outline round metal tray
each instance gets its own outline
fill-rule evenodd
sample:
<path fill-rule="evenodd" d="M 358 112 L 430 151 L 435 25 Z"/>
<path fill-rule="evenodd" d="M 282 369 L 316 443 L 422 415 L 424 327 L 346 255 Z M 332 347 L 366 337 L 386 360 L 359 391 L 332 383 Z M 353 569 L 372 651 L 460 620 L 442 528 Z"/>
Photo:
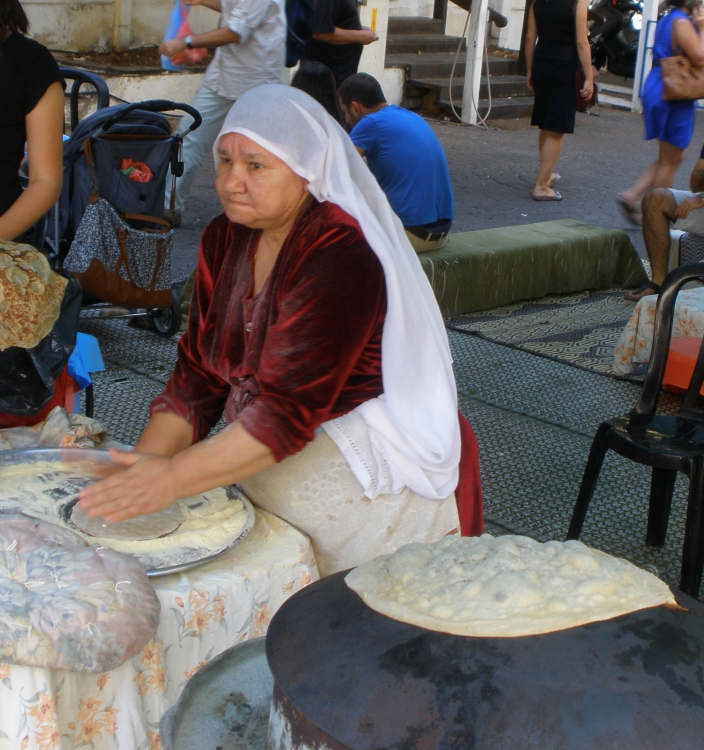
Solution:
<path fill-rule="evenodd" d="M 114 464 L 107 452 L 95 449 L 63 448 L 35 449 L 0 452 L 0 470 L 5 466 L 44 461 L 60 463 L 84 461 L 88 464 L 104 466 Z M 240 534 L 226 547 L 215 553 L 179 563 L 175 565 L 145 569 L 148 577 L 158 577 L 185 571 L 212 561 L 229 551 L 246 538 L 254 526 L 256 519 L 252 504 L 240 490 L 233 487 L 225 487 L 229 497 L 239 499 L 247 512 L 247 520 Z M 70 504 L 71 498 L 57 498 L 57 521 L 64 525 L 73 526 L 66 523 L 61 514 L 66 505 Z M 21 507 L 5 505 L 0 496 L 0 512 L 22 512 Z"/>
<path fill-rule="evenodd" d="M 273 678 L 267 664 L 264 638 L 257 638 L 231 647 L 202 667 L 186 684 L 176 704 L 164 713 L 160 722 L 160 731 L 163 750 L 191 750 L 198 747 L 210 750 L 264 750 L 273 688 Z"/>

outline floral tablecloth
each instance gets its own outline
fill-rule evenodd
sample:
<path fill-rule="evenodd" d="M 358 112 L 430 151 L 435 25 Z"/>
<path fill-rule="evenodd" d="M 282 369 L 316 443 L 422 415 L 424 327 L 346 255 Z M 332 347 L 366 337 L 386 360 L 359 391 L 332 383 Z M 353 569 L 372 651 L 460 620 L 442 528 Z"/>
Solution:
<path fill-rule="evenodd" d="M 626 375 L 633 372 L 639 365 L 648 363 L 652 346 L 657 295 L 648 295 L 639 301 L 621 335 L 616 349 L 613 367 L 616 372 Z M 676 303 L 672 336 L 704 337 L 704 288 L 680 291 Z"/>
<path fill-rule="evenodd" d="M 72 750 L 85 747 L 94 750 L 157 750 L 161 747 L 158 724 L 162 714 L 175 703 L 187 680 L 210 659 L 236 643 L 264 635 L 274 613 L 289 596 L 319 577 L 309 539 L 279 518 L 258 510 L 256 525 L 245 541 L 216 561 L 183 573 L 152 580 L 161 603 L 161 620 L 155 637 L 138 656 L 105 674 L 87 674 L 23 667 L 0 662 L 0 750 Z"/>

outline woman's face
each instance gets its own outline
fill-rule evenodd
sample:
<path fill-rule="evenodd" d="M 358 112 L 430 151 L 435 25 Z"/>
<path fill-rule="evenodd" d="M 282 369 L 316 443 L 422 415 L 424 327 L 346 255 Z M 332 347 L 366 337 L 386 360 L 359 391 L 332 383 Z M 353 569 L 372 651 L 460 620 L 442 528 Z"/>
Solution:
<path fill-rule="evenodd" d="M 284 227 L 293 220 L 308 196 L 307 181 L 296 174 L 281 160 L 250 139 L 238 133 L 229 133 L 222 137 L 219 146 L 219 163 L 216 175 L 216 188 L 228 220 L 256 229 L 273 230 Z"/>

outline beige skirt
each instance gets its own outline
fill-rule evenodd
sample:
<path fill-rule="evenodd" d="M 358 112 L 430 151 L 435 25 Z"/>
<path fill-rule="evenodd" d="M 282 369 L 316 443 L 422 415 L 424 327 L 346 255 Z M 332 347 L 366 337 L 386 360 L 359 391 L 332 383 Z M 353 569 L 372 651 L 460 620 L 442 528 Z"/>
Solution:
<path fill-rule="evenodd" d="M 239 484 L 242 489 L 255 505 L 280 517 L 309 536 L 312 542 L 321 577 L 353 567 L 371 558 L 390 553 L 406 543 L 437 541 L 448 533 L 459 532 L 459 522 L 454 493 L 443 500 L 432 500 L 419 495 L 406 488 L 397 495 L 385 494 L 373 499 L 368 498 L 338 448 L 327 434 L 319 432 L 313 441 L 297 454 Z"/>

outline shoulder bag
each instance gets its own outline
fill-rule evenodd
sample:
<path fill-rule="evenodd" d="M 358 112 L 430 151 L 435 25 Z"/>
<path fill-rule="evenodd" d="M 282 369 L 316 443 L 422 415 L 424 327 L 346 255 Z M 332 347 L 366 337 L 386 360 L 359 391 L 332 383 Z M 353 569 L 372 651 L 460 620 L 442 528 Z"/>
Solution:
<path fill-rule="evenodd" d="M 704 68 L 694 66 L 686 56 L 680 54 L 671 57 L 661 58 L 659 62 L 663 87 L 663 97 L 664 101 L 695 100 L 704 98 Z"/>

